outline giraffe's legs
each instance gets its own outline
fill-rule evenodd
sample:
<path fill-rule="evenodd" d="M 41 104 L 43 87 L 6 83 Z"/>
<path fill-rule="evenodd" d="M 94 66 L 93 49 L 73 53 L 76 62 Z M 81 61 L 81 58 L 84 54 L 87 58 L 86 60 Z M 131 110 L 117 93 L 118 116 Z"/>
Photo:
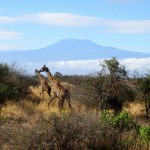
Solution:
<path fill-rule="evenodd" d="M 51 86 L 47 87 L 46 91 L 50 98 L 51 96 L 51 87 L 49 87 Z"/>
<path fill-rule="evenodd" d="M 61 96 L 57 99 L 59 99 L 59 101 L 58 105 L 60 113 L 62 112 L 63 104 L 64 100 L 62 96 Z"/>
<path fill-rule="evenodd" d="M 42 100 L 44 100 L 44 92 L 45 90 L 43 86 L 42 87 Z"/>
<path fill-rule="evenodd" d="M 61 99 L 59 98 L 57 99 L 59 100 L 58 105 L 60 113 L 62 112 Z"/>
<path fill-rule="evenodd" d="M 66 89 L 64 97 L 64 99 L 66 99 L 68 103 L 69 108 L 72 109 L 71 103 L 70 100 L 70 92 Z"/>
<path fill-rule="evenodd" d="M 57 96 L 55 92 L 53 96 L 54 97 L 51 97 L 48 103 L 48 104 L 49 114 L 50 112 L 50 104 Z"/>
<path fill-rule="evenodd" d="M 64 105 L 64 101 L 67 100 L 65 97 L 62 97 L 61 100 L 61 105 L 62 109 Z M 69 105 L 69 107 L 70 107 L 70 106 Z"/>
<path fill-rule="evenodd" d="M 63 108 L 64 103 L 65 99 L 66 98 L 62 98 L 61 101 L 61 108 Z"/>
<path fill-rule="evenodd" d="M 68 105 L 70 109 L 72 109 L 71 102 L 70 103 L 70 98 L 67 98 Z"/>
<path fill-rule="evenodd" d="M 70 101 L 70 97 L 67 97 L 67 99 L 64 95 L 61 100 L 61 107 L 62 109 L 64 105 L 64 101 L 67 100 L 69 108 L 70 108 L 71 111 L 72 109 L 72 107 Z"/>

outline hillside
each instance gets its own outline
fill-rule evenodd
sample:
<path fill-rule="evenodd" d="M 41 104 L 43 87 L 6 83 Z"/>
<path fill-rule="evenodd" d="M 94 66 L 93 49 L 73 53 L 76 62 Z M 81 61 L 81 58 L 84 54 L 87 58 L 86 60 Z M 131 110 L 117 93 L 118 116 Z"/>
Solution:
<path fill-rule="evenodd" d="M 115 56 L 116 57 L 119 59 L 132 58 L 145 58 L 150 57 L 150 54 L 138 52 L 125 51 L 125 50 L 115 48 L 111 47 L 107 47 L 99 45 L 87 39 L 86 40 L 76 39 L 63 39 L 65 40 L 58 41 L 58 42 L 44 48 L 33 50 L 18 51 L 4 52 L 0 52 L 0 60 L 4 62 L 14 62 L 12 61 L 18 62 L 22 62 L 27 63 L 31 62 L 34 63 L 39 62 L 54 61 L 58 61 L 62 60 L 66 61 L 71 60 L 88 60 L 93 59 L 110 58 Z"/>

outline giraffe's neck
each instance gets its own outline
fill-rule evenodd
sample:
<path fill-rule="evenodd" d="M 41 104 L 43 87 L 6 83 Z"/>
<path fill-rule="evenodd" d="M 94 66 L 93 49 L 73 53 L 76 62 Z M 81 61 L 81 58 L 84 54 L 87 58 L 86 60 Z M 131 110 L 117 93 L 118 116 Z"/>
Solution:
<path fill-rule="evenodd" d="M 47 74 L 49 80 L 52 88 L 52 90 L 56 92 L 57 91 L 61 91 L 59 90 L 64 91 L 65 89 L 52 75 L 51 75 L 50 71 L 48 71 Z"/>
<path fill-rule="evenodd" d="M 49 70 L 47 73 L 48 78 L 51 83 L 53 82 L 54 78 L 51 74 Z"/>
<path fill-rule="evenodd" d="M 38 73 L 38 78 L 40 79 L 41 83 L 44 82 L 44 79 L 40 73 Z"/>
<path fill-rule="evenodd" d="M 53 85 L 51 86 L 55 85 L 56 81 L 57 82 L 50 72 L 49 70 L 47 73 L 47 75 L 51 85 Z"/>

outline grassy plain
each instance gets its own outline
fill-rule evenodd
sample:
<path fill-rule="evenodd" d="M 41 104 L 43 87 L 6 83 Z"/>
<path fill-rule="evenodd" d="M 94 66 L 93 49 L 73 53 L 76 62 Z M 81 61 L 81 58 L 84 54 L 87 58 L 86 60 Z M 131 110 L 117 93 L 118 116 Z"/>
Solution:
<path fill-rule="evenodd" d="M 59 113 L 58 106 L 58 100 L 56 99 L 52 102 L 49 110 L 47 105 L 49 98 L 45 92 L 44 97 L 42 101 L 39 94 L 41 90 L 41 86 L 36 87 L 30 87 L 32 92 L 33 93 L 26 98 L 18 102 L 12 101 L 8 101 L 2 108 L 0 116 L 0 149 L 5 150 L 29 150 L 33 149 L 38 150 L 49 150 L 53 149 L 64 150 L 69 150 L 73 149 L 78 150 L 90 150 L 88 149 L 95 150 L 93 149 L 106 150 L 150 150 L 149 145 L 143 143 L 140 138 L 134 130 L 122 132 L 120 133 L 107 123 L 102 121 L 101 118 L 100 112 L 93 108 L 88 108 L 78 100 L 72 99 L 71 102 L 74 109 L 73 111 L 70 111 L 66 102 L 62 114 Z M 144 114 L 142 105 L 138 103 L 131 103 L 123 109 L 130 113 L 133 117 L 139 124 L 149 126 L 150 124 L 148 120 L 144 118 Z M 61 83 L 73 93 L 76 88 L 74 85 L 66 83 Z"/>

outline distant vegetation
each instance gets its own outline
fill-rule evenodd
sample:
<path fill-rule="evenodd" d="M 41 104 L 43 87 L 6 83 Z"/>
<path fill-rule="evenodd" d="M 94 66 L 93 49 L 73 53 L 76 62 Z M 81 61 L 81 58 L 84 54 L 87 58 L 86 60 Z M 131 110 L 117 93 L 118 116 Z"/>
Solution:
<path fill-rule="evenodd" d="M 103 61 L 100 71 L 85 76 L 71 75 L 63 75 L 57 71 L 53 76 L 71 91 L 71 100 L 74 110 L 70 113 L 66 107 L 66 105 L 60 115 L 56 110 L 57 106 L 57 100 L 51 103 L 50 115 L 49 113 L 47 105 L 49 99 L 48 95 L 38 103 L 35 102 L 40 99 L 41 85 L 37 76 L 28 76 L 25 71 L 21 69 L 15 64 L 9 65 L 4 63 L 0 64 L 0 102 L 1 106 L 0 117 L 0 149 L 37 150 L 47 150 L 51 149 L 68 150 L 89 149 L 102 150 L 150 150 L 150 124 L 149 120 L 150 114 L 150 75 L 149 71 L 145 76 L 136 75 L 138 76 L 129 77 L 125 66 L 121 65 L 116 57 Z M 139 104 L 144 108 L 144 116 L 139 116 L 142 118 L 136 118 L 138 117 L 128 111 L 130 103 Z"/>

